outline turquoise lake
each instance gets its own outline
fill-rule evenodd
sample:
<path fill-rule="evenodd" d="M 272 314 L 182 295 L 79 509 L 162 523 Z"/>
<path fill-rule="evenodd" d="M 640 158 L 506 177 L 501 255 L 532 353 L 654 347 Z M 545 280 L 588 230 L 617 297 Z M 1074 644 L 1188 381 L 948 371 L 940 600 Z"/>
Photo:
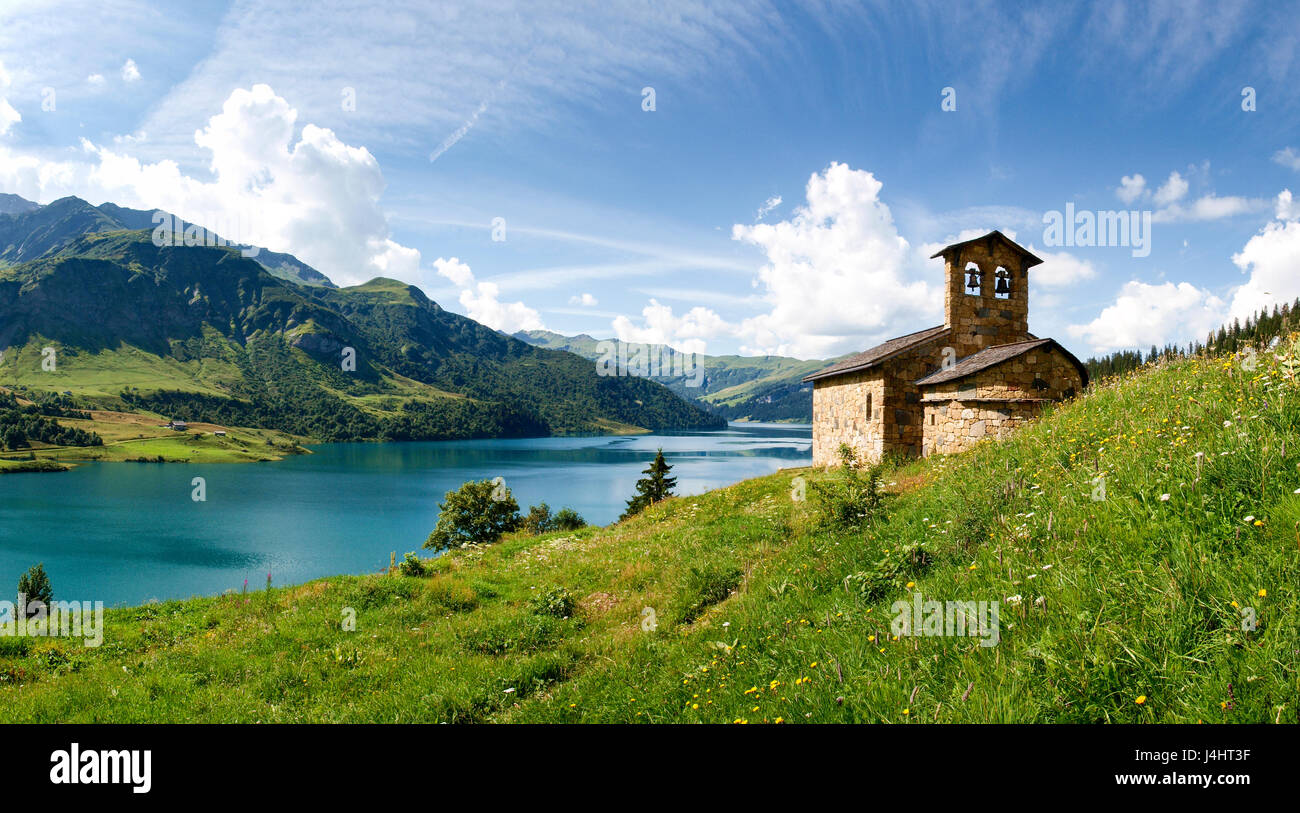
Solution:
<path fill-rule="evenodd" d="M 0 596 L 12 600 L 19 575 L 36 562 L 44 562 L 58 599 L 104 601 L 107 606 L 216 594 L 248 584 L 249 591 L 264 588 L 268 572 L 280 587 L 334 574 L 378 572 L 388 564 L 390 552 L 418 551 L 434 526 L 443 494 L 466 481 L 503 477 L 523 509 L 538 502 L 575 509 L 591 524 L 609 524 L 621 514 L 639 476 L 661 446 L 682 496 L 694 494 L 781 469 L 810 464 L 811 430 L 808 425 L 737 423 L 725 430 L 630 436 L 575 437 L 387 444 L 330 444 L 311 447 L 314 453 L 262 464 L 90 463 L 68 472 L 0 475 Z M 205 478 L 206 502 L 192 500 L 192 478 Z"/>

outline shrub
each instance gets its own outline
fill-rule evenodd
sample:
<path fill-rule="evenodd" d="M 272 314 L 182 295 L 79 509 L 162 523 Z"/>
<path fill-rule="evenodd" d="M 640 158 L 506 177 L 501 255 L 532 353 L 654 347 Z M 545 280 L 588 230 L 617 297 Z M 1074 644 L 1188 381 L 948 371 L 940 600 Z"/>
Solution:
<path fill-rule="evenodd" d="M 823 525 L 834 528 L 859 528 L 866 524 L 878 509 L 882 500 L 880 466 L 867 466 L 864 474 L 854 452 L 847 444 L 841 444 L 839 451 L 842 464 L 837 472 L 826 479 L 813 481 L 809 484 L 813 492 L 818 516 Z"/>
<path fill-rule="evenodd" d="M 491 623 L 483 627 L 463 631 L 457 638 L 468 651 L 489 655 L 501 655 L 507 653 L 526 654 L 550 647 L 560 639 L 565 628 L 559 620 L 543 616 L 530 616 L 523 619 L 508 619 Z"/>
<path fill-rule="evenodd" d="M 533 613 L 539 615 L 545 615 L 564 619 L 572 616 L 576 608 L 576 601 L 566 588 L 554 588 L 529 600 Z"/>
<path fill-rule="evenodd" d="M 427 571 L 425 563 L 413 552 L 407 552 L 398 567 L 400 573 L 405 576 L 419 577 L 425 575 Z"/>
<path fill-rule="evenodd" d="M 553 531 L 573 531 L 586 526 L 586 522 L 576 511 L 567 507 L 552 515 L 547 503 L 543 502 L 530 508 L 528 515 L 521 520 L 521 529 L 532 535 L 537 535 Z"/>
<path fill-rule="evenodd" d="M 485 480 L 466 482 L 456 491 L 448 491 L 440 505 L 440 514 L 435 528 L 426 541 L 423 547 L 439 550 L 470 544 L 485 544 L 495 542 L 505 533 L 518 527 L 520 521 L 518 504 L 508 488 L 502 483 Z"/>
<path fill-rule="evenodd" d="M 538 535 L 552 530 L 554 521 L 547 503 L 543 502 L 530 508 L 528 514 L 521 520 L 521 529 L 531 535 Z"/>
<path fill-rule="evenodd" d="M 18 579 L 18 590 L 20 605 L 24 599 L 29 606 L 37 601 L 43 602 L 47 610 L 53 600 L 52 586 L 41 562 L 31 568 Z M 29 609 L 26 617 L 31 618 L 37 613 L 33 610 Z"/>
<path fill-rule="evenodd" d="M 584 518 L 571 508 L 566 507 L 557 512 L 553 519 L 553 526 L 554 530 L 567 531 L 572 531 L 577 530 L 586 526 Z"/>

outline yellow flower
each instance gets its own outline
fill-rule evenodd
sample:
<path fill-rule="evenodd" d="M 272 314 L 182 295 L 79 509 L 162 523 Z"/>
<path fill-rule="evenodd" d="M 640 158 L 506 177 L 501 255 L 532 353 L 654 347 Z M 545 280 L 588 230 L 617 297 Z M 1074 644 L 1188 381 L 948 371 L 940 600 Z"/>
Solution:
<path fill-rule="evenodd" d="M 810 663 L 810 668 L 814 668 L 818 666 L 818 662 L 815 661 Z"/>
<path fill-rule="evenodd" d="M 1146 695 L 1141 695 L 1136 698 L 1135 702 L 1137 705 L 1141 705 L 1145 703 L 1146 699 Z"/>
<path fill-rule="evenodd" d="M 777 717 L 774 722 L 774 723 L 779 724 L 783 722 L 783 717 Z"/>
<path fill-rule="evenodd" d="M 912 588 L 916 585 L 913 581 L 909 581 L 906 585 L 907 590 L 908 589 Z"/>
<path fill-rule="evenodd" d="M 1267 593 L 1266 589 L 1260 589 L 1258 592 L 1258 597 L 1266 597 Z"/>
<path fill-rule="evenodd" d="M 874 634 L 867 637 L 869 642 L 874 642 L 876 637 Z"/>
<path fill-rule="evenodd" d="M 905 708 L 902 712 L 903 715 L 910 715 L 910 708 L 906 709 Z"/>
<path fill-rule="evenodd" d="M 1235 608 L 1239 608 L 1240 605 L 1235 600 L 1231 602 L 1231 606 Z"/>
<path fill-rule="evenodd" d="M 699 706 L 699 704 L 694 702 L 691 706 L 692 710 L 698 710 Z"/>

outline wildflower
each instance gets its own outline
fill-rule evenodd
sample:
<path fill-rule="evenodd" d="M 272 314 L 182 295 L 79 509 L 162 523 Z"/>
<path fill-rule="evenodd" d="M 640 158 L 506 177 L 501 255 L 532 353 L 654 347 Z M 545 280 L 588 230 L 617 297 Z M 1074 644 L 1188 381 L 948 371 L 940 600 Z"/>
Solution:
<path fill-rule="evenodd" d="M 909 589 L 913 588 L 916 584 L 912 581 L 910 581 L 906 584 L 906 588 Z"/>
<path fill-rule="evenodd" d="M 1256 518 L 1252 515 L 1250 515 L 1245 517 L 1243 521 L 1248 523 L 1253 522 Z"/>
<path fill-rule="evenodd" d="M 1168 493 L 1164 493 L 1159 498 L 1161 502 L 1165 502 L 1169 501 L 1171 495 Z"/>
<path fill-rule="evenodd" d="M 1135 703 L 1138 705 L 1142 705 L 1145 703 L 1147 698 L 1146 695 L 1141 695 L 1136 698 Z"/>
<path fill-rule="evenodd" d="M 1260 597 L 1266 597 L 1267 593 L 1266 589 L 1260 589 L 1257 594 L 1259 598 Z"/>
<path fill-rule="evenodd" d="M 1013 605 L 1013 606 L 1018 605 L 1022 602 L 1022 596 L 1018 594 L 1011 596 L 1009 596 L 1005 599 L 1007 603 Z"/>
<path fill-rule="evenodd" d="M 910 708 L 907 708 L 902 711 L 902 714 L 906 716 L 911 714 L 910 713 Z"/>

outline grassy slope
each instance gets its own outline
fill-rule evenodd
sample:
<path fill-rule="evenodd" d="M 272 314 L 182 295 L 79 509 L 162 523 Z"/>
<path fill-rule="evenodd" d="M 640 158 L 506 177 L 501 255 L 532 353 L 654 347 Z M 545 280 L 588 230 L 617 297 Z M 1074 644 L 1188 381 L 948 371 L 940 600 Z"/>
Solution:
<path fill-rule="evenodd" d="M 915 463 L 887 475 L 894 486 L 885 517 L 863 532 L 818 531 L 811 504 L 790 499 L 792 476 L 825 477 L 805 469 L 752 480 L 694 498 L 674 498 L 619 526 L 503 542 L 442 557 L 432 577 L 340 577 L 244 597 L 229 596 L 110 611 L 105 645 L 93 651 L 67 641 L 0 639 L 0 720 L 702 721 L 711 722 L 1110 721 L 1297 722 L 1300 604 L 1300 409 L 1295 374 L 1264 353 L 1255 372 L 1224 361 L 1185 361 L 1098 387 L 1002 444 L 987 443 L 964 455 Z M 915 589 L 928 599 L 1003 600 L 1001 644 L 983 649 L 976 638 L 891 638 L 889 606 Z M 691 568 L 714 572 L 738 567 L 745 576 L 735 592 L 688 624 L 675 621 L 701 596 Z M 533 615 L 528 599 L 559 586 L 581 599 L 574 619 Z M 846 576 L 881 568 L 899 573 L 881 595 L 867 601 L 846 588 Z M 1254 633 L 1241 630 L 1239 607 L 1254 607 L 1260 625 Z M 344 607 L 358 611 L 356 632 L 339 630 Z M 644 607 L 656 608 L 658 632 L 641 631 Z M 1106 500 L 1092 500 L 1098 471 L 1105 477 Z"/>

